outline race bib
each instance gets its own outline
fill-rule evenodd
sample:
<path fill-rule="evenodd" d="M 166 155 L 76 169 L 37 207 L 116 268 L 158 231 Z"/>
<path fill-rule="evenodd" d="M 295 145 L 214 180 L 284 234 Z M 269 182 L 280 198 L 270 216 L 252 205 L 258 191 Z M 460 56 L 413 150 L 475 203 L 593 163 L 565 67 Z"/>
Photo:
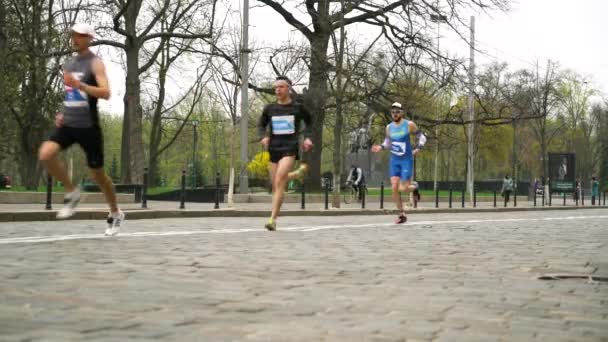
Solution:
<path fill-rule="evenodd" d="M 406 151 L 406 143 L 404 142 L 391 142 L 391 151 L 394 155 L 401 156 L 405 155 Z"/>
<path fill-rule="evenodd" d="M 271 118 L 272 122 L 272 133 L 275 135 L 289 135 L 295 133 L 295 117 L 292 115 L 286 115 L 282 116 L 274 116 Z"/>
<path fill-rule="evenodd" d="M 69 86 L 65 85 L 65 94 L 64 103 L 65 107 L 72 107 L 70 108 L 79 107 L 88 107 L 89 105 L 88 101 L 88 97 L 86 93 L 78 89 L 73 88 Z M 77 72 L 72 73 L 75 79 L 81 80 L 83 76 L 83 73 Z"/>

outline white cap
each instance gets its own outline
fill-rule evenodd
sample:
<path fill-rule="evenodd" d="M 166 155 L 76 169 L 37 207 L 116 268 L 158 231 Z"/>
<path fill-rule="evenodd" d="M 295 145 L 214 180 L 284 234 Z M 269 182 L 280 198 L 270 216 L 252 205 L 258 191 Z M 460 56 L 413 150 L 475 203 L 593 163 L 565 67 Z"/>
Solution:
<path fill-rule="evenodd" d="M 394 103 L 390 106 L 393 108 L 397 108 L 402 109 L 402 107 L 401 103 L 397 102 Z"/>
<path fill-rule="evenodd" d="M 82 34 L 88 35 L 95 39 L 95 32 L 94 28 L 90 25 L 83 23 L 77 23 L 72 27 L 71 31 L 81 34 Z"/>

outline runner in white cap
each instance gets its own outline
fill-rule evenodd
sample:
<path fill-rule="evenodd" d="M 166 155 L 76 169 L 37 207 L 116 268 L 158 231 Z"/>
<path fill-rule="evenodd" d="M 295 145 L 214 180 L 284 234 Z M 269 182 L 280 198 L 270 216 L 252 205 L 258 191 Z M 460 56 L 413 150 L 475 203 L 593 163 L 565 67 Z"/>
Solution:
<path fill-rule="evenodd" d="M 48 140 L 44 142 L 40 148 L 39 157 L 49 174 L 63 183 L 66 192 L 65 199 L 65 206 L 58 212 L 57 217 L 63 219 L 71 217 L 80 200 L 80 191 L 68 176 L 64 165 L 58 158 L 58 153 L 74 144 L 79 144 L 86 154 L 87 162 L 92 177 L 100 187 L 110 208 L 110 213 L 107 220 L 108 225 L 105 235 L 117 235 L 126 215 L 118 208 L 116 197 L 111 179 L 104 172 L 103 134 L 99 122 L 99 117 L 97 105 L 98 98 L 109 99 L 110 95 L 110 90 L 104 64 L 89 48 L 91 43 L 95 36 L 95 31 L 91 25 L 80 23 L 73 26 L 71 33 L 72 44 L 77 53 L 62 66 L 65 86 L 64 111 L 56 115 L 55 123 L 56 127 Z"/>

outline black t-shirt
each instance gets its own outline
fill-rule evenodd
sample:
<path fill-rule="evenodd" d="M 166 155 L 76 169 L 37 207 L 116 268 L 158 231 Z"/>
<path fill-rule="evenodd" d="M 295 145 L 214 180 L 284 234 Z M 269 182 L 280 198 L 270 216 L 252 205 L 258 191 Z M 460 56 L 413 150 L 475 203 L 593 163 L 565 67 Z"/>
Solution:
<path fill-rule="evenodd" d="M 311 134 L 311 117 L 309 112 L 301 105 L 293 102 L 289 104 L 284 104 L 272 103 L 265 106 L 258 123 L 258 132 L 260 139 L 266 136 L 270 136 L 269 150 L 276 151 L 293 151 L 298 149 L 298 135 L 301 130 L 305 138 L 310 138 Z"/>
<path fill-rule="evenodd" d="M 352 182 L 353 182 L 357 181 L 359 174 L 360 171 L 361 175 L 360 183 L 363 184 L 365 180 L 364 175 L 364 174 L 360 168 L 355 168 L 351 169 L 351 178 Z"/>

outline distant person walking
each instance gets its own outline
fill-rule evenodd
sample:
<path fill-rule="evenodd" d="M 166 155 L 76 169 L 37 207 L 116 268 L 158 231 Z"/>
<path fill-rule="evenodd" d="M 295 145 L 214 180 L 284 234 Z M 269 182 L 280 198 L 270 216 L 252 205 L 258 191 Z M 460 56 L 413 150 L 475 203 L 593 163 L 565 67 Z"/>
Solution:
<path fill-rule="evenodd" d="M 510 176 L 506 175 L 505 176 L 504 180 L 503 178 L 503 183 L 502 187 L 501 194 L 504 198 L 504 205 L 506 208 L 508 201 L 509 203 L 511 193 L 513 192 L 513 180 L 508 177 Z"/>

